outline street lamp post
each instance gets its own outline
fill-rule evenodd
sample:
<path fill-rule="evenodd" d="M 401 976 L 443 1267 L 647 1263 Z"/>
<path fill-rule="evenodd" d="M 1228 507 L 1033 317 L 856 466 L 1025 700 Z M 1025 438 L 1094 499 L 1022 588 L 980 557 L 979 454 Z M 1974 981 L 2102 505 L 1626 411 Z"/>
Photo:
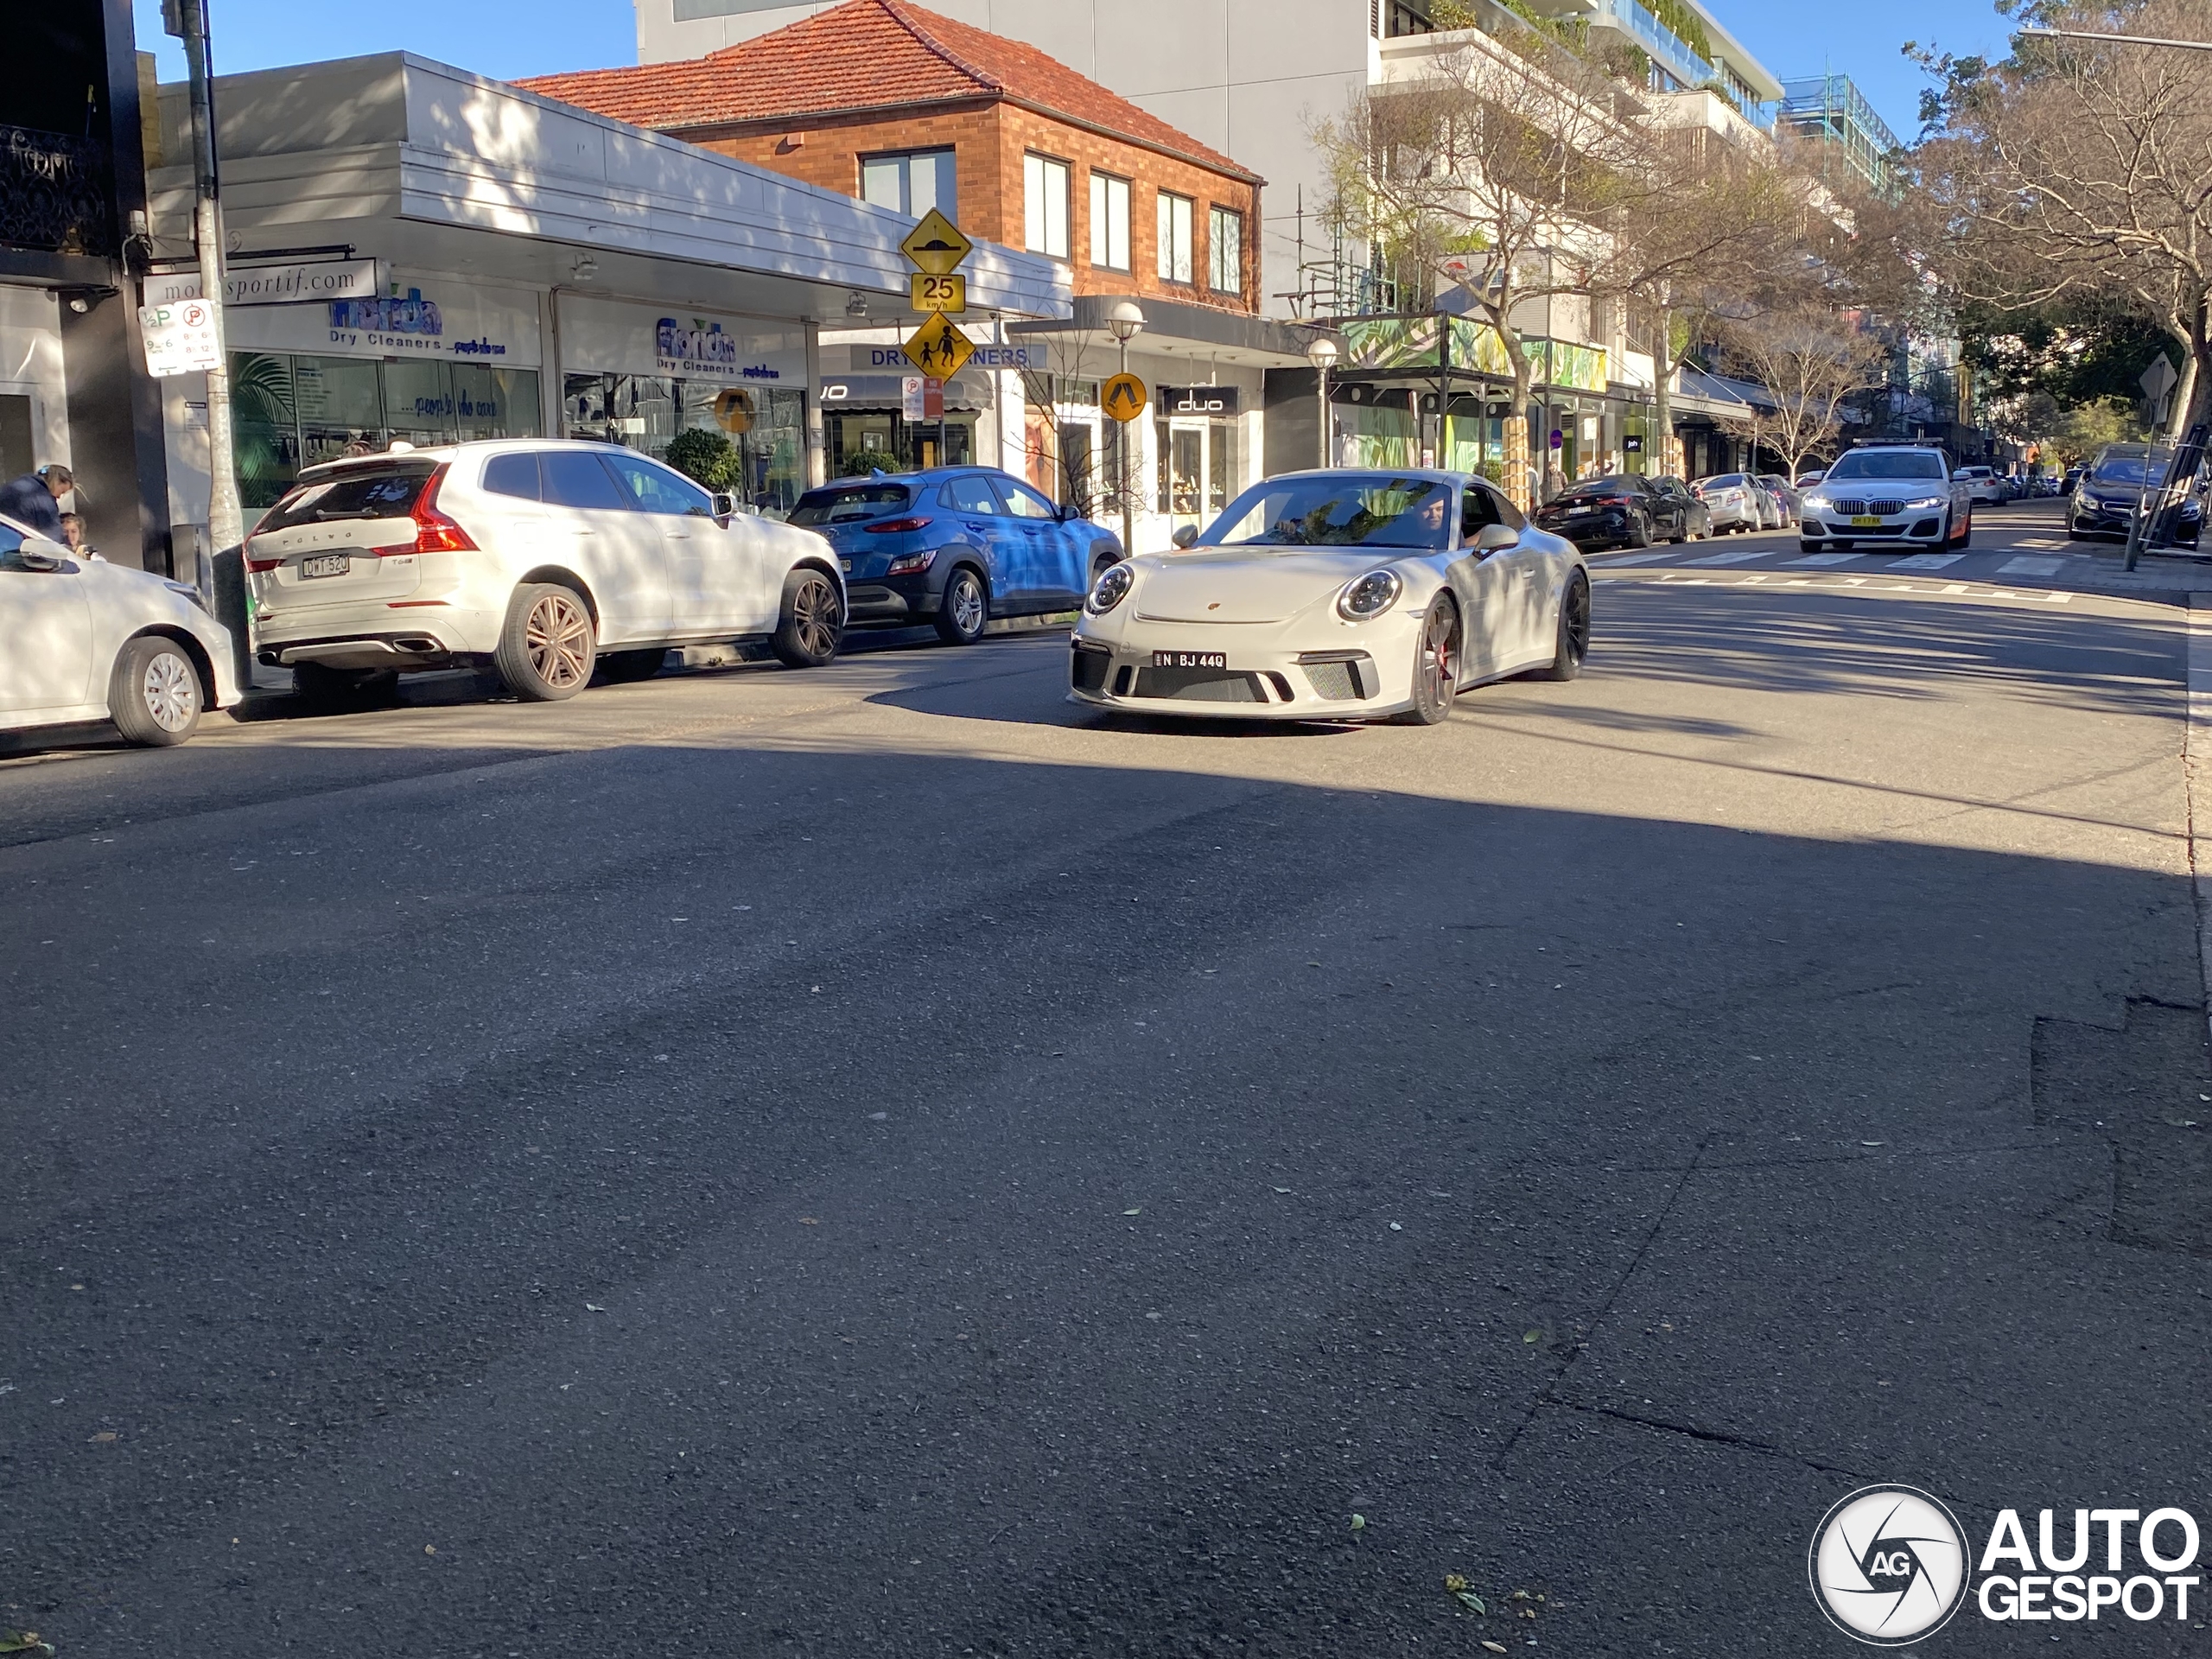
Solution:
<path fill-rule="evenodd" d="M 1335 342 L 1326 335 L 1317 335 L 1307 346 L 1306 355 L 1317 372 L 1319 433 L 1318 442 L 1319 465 L 1325 469 L 1332 464 L 1329 425 L 1328 378 L 1330 372 L 1338 357 L 1338 349 Z"/>
<path fill-rule="evenodd" d="M 1146 321 L 1140 307 L 1131 301 L 1117 302 L 1107 313 L 1107 327 L 1120 346 L 1120 372 L 1127 374 L 1128 341 L 1142 331 Z M 1133 437 L 1129 429 L 1133 423 L 1122 423 L 1119 477 L 1122 525 L 1122 547 L 1125 556 L 1134 556 L 1134 512 L 1129 476 L 1130 467 L 1129 450 Z"/>

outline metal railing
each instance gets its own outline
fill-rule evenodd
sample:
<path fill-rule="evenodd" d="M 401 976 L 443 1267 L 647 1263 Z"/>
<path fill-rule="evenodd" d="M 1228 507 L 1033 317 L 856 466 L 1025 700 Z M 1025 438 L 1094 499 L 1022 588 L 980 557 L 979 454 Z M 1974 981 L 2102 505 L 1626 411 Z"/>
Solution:
<path fill-rule="evenodd" d="M 103 147 L 84 137 L 0 124 L 0 245 L 26 250 L 112 257 L 118 246 L 113 204 L 111 160 Z"/>
<path fill-rule="evenodd" d="M 1783 115 L 1796 119 L 1817 118 L 1840 118 L 1862 130 L 1885 156 L 1902 148 L 1899 140 L 1847 75 L 1832 74 L 1796 78 L 1783 81 L 1783 95 L 1780 106 Z"/>

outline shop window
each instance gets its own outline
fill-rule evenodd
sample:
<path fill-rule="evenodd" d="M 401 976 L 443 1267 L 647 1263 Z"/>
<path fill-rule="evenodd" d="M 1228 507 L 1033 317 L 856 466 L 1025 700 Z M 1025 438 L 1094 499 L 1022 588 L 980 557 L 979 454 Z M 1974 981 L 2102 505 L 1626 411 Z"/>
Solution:
<path fill-rule="evenodd" d="M 1090 263 L 1094 267 L 1127 272 L 1130 268 L 1130 181 L 1095 171 L 1090 174 Z"/>
<path fill-rule="evenodd" d="M 302 468 L 339 458 L 383 450 L 396 438 L 426 448 L 469 439 L 538 435 L 538 378 L 536 371 L 501 369 L 434 359 L 386 362 L 378 359 L 244 352 L 232 353 L 235 464 L 242 505 L 251 512 L 269 507 L 285 493 Z"/>
<path fill-rule="evenodd" d="M 1189 284 L 1192 280 L 1192 222 L 1193 203 L 1191 199 L 1163 191 L 1157 197 L 1157 237 L 1158 275 L 1161 280 Z"/>
<path fill-rule="evenodd" d="M 1070 165 L 1065 162 L 1032 153 L 1024 157 L 1024 179 L 1027 250 L 1064 259 L 1070 257 Z"/>
<path fill-rule="evenodd" d="M 886 154 L 861 158 L 861 199 L 873 205 L 918 218 L 936 208 L 957 222 L 956 153 L 951 148 Z"/>
<path fill-rule="evenodd" d="M 1243 289 L 1243 215 L 1232 210 L 1213 206 L 1209 213 L 1208 286 L 1216 292 L 1242 296 Z"/>

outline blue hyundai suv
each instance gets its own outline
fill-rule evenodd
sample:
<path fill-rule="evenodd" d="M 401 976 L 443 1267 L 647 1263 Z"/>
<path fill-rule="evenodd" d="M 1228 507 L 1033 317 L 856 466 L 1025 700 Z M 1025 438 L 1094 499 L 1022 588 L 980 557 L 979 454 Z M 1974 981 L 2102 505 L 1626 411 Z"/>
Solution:
<path fill-rule="evenodd" d="M 816 531 L 830 543 L 846 575 L 849 626 L 904 626 L 928 621 L 949 645 L 971 644 L 991 617 L 1074 610 L 1101 572 L 1124 556 L 1118 538 L 1001 469 L 965 467 L 840 480 L 805 493 L 789 514 L 789 523 Z"/>

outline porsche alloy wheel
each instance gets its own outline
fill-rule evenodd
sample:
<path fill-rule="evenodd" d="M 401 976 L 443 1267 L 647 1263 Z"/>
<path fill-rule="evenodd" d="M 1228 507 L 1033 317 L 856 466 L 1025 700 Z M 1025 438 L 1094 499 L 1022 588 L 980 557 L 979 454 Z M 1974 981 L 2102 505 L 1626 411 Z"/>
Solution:
<path fill-rule="evenodd" d="M 1413 707 L 1397 718 L 1404 722 L 1426 726 L 1441 723 L 1449 715 L 1456 695 L 1462 663 L 1461 629 L 1457 605 L 1448 594 L 1440 593 L 1430 605 L 1423 620 L 1414 667 Z"/>
<path fill-rule="evenodd" d="M 1579 569 L 1570 575 L 1559 605 L 1554 658 L 1552 663 L 1538 671 L 1535 677 L 1555 681 L 1569 681 L 1578 677 L 1587 653 L 1591 634 L 1590 588 L 1586 576 Z"/>

